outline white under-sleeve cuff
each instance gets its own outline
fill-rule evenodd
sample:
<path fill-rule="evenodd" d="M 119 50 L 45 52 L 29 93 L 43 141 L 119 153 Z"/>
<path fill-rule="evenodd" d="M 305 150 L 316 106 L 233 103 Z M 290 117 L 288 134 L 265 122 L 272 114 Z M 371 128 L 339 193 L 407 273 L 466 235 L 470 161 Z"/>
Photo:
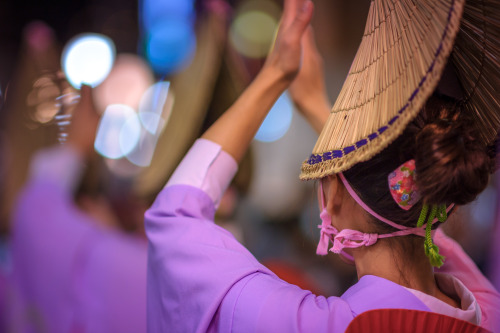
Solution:
<path fill-rule="evenodd" d="M 209 195 L 217 208 L 222 197 L 238 169 L 238 165 L 234 158 L 226 152 L 222 150 L 221 146 L 211 141 L 204 139 L 198 139 L 193 145 L 175 171 L 166 185 L 166 187 L 176 185 L 189 185 L 199 188 Z"/>

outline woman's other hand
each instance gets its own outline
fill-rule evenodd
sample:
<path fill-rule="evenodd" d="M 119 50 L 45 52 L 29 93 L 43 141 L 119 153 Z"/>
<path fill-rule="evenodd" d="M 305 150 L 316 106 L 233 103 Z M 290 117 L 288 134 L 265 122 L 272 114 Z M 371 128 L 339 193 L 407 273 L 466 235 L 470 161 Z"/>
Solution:
<path fill-rule="evenodd" d="M 324 71 L 323 60 L 316 46 L 312 27 L 309 26 L 302 39 L 303 56 L 302 61 L 302 65 L 297 76 L 288 89 L 292 100 L 300 113 L 304 115 L 313 128 L 319 133 L 322 129 L 329 115 L 331 106 L 329 100 L 326 90 L 324 75 Z"/>
<path fill-rule="evenodd" d="M 94 150 L 94 142 L 100 117 L 97 113 L 93 102 L 91 86 L 82 85 L 80 93 L 80 100 L 74 110 L 71 123 L 68 134 L 68 143 L 72 145 L 76 149 L 86 156 L 89 156 Z"/>

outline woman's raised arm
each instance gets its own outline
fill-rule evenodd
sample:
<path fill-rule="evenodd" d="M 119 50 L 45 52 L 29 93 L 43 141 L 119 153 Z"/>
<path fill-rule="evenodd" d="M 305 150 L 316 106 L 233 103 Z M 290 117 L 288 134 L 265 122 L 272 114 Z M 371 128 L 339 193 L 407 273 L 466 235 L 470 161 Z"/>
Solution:
<path fill-rule="evenodd" d="M 234 104 L 206 131 L 202 137 L 218 144 L 238 162 L 241 160 L 259 127 L 276 100 L 289 86 L 298 73 L 300 68 L 302 55 L 302 39 L 312 17 L 313 5 L 310 0 L 285 0 L 283 15 L 273 48 L 267 58 L 263 68 L 256 78 Z"/>

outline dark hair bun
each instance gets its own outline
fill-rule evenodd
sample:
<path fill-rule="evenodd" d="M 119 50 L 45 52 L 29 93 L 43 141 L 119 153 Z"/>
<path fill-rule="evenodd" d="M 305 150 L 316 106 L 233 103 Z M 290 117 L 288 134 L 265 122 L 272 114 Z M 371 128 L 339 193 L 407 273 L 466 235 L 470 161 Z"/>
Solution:
<path fill-rule="evenodd" d="M 462 205 L 473 201 L 487 186 L 492 165 L 492 159 L 487 153 L 486 147 L 478 140 L 470 123 L 465 120 L 460 113 L 447 112 L 447 106 L 441 103 L 441 110 L 438 116 L 439 118 L 424 126 L 416 138 L 415 158 L 417 175 L 417 185 L 424 201 L 429 204 L 448 204 L 453 203 Z M 452 117 L 444 119 L 442 117 Z M 449 110 L 456 107 L 452 106 Z"/>

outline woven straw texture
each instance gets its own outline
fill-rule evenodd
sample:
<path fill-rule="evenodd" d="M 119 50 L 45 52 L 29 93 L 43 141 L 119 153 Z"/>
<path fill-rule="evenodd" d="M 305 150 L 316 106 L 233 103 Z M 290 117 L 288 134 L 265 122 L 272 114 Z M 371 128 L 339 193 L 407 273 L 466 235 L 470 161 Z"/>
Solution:
<path fill-rule="evenodd" d="M 455 51 L 451 57 L 461 84 L 466 94 L 466 106 L 474 116 L 485 142 L 491 142 L 495 137 L 500 124 L 498 91 L 500 87 L 499 60 L 499 4 L 492 1 L 471 0 L 466 5 L 463 0 L 372 0 L 363 38 L 343 87 L 309 159 L 303 163 L 300 179 L 315 179 L 347 170 L 358 162 L 366 161 L 386 147 L 402 133 L 409 122 L 413 120 L 437 86 L 451 52 Z"/>
<path fill-rule="evenodd" d="M 500 125 L 500 0 L 468 0 L 465 5 L 459 33 L 450 58 L 465 94 L 464 102 L 466 110 L 476 119 L 474 124 L 478 129 L 485 144 L 491 144 L 497 136 Z"/>

